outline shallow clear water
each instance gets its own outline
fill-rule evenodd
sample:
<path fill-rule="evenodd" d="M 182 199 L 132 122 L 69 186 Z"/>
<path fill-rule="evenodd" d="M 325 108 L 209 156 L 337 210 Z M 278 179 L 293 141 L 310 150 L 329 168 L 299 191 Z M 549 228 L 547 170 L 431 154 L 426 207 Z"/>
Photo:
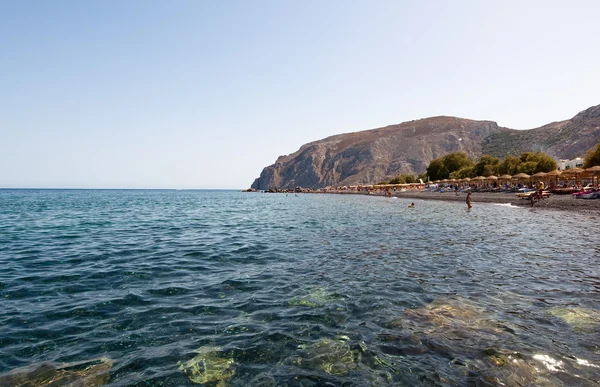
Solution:
<path fill-rule="evenodd" d="M 353 195 L 312 195 L 258 194 L 216 191 L 0 190 L 0 373 L 39 362 L 73 362 L 108 356 L 115 362 L 110 375 L 110 386 L 170 386 L 193 385 L 178 364 L 191 360 L 199 348 L 215 351 L 216 358 L 232 360 L 231 372 L 224 385 L 299 386 L 493 385 L 527 381 L 533 385 L 595 385 L 600 378 L 600 226 L 592 216 L 476 203 L 470 212 L 463 203 L 417 201 L 414 209 L 407 208 L 409 200 Z M 517 366 L 498 364 L 499 354 L 510 355 Z"/>

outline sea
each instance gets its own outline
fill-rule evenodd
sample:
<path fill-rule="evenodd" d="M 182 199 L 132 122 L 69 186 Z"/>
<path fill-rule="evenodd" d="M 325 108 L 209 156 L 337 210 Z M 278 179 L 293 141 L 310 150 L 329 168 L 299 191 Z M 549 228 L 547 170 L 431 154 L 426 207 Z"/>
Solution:
<path fill-rule="evenodd" d="M 366 195 L 245 193 L 225 190 L 0 190 L 0 385 L 217 386 L 599 386 L 600 378 L 600 222 L 591 214 L 475 203 L 470 211 L 464 203 L 376 197 Z"/>

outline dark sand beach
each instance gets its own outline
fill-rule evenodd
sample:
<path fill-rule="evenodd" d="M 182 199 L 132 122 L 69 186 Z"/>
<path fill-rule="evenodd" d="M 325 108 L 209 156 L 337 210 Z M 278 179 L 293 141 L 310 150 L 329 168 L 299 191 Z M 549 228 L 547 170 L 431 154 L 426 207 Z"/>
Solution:
<path fill-rule="evenodd" d="M 594 213 L 597 216 L 600 212 L 600 200 L 574 199 L 570 194 L 565 195 L 552 195 L 548 198 L 534 203 L 534 208 L 538 208 L 562 210 Z M 531 204 L 529 200 L 519 198 L 513 193 L 497 193 L 485 192 L 481 193 L 473 192 L 470 199 L 474 203 L 508 203 L 516 206 L 531 207 Z M 466 193 L 459 193 L 458 196 L 453 192 L 439 192 L 419 191 L 415 190 L 411 191 L 394 193 L 393 196 L 401 198 L 406 198 L 428 200 L 457 201 L 465 202 L 466 198 Z"/>

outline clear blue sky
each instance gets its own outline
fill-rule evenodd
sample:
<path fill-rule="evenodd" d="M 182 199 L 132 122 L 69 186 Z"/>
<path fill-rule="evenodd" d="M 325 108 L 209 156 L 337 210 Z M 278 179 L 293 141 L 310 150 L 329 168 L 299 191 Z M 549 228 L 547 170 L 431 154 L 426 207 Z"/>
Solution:
<path fill-rule="evenodd" d="M 146 1 L 47 1 L 0 1 L 0 187 L 163 188 L 245 188 L 280 155 L 295 152 L 302 144 L 335 134 L 356 131 L 437 115 L 493 120 L 510 128 L 533 128 L 552 121 L 567 119 L 586 108 L 600 103 L 600 31 L 598 25 L 600 1 L 310 1 Z"/>

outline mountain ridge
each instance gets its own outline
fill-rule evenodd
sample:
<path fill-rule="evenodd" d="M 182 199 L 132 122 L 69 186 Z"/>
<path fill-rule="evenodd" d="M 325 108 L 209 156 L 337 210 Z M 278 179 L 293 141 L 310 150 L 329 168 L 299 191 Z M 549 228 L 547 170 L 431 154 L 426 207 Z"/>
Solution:
<path fill-rule="evenodd" d="M 498 157 L 530 151 L 543 151 L 558 159 L 583 156 L 587 150 L 595 145 L 600 137 L 600 104 L 584 110 L 568 120 L 553 122 L 534 129 L 518 130 L 499 126 L 495 121 L 483 120 L 474 120 L 449 116 L 434 116 L 362 131 L 338 134 L 304 144 L 296 152 L 278 157 L 274 164 L 264 168 L 259 177 L 253 183 L 251 187 L 260 190 L 274 188 L 294 188 L 298 186 L 309 188 L 321 188 L 326 186 L 376 183 L 402 173 L 417 174 L 424 172 L 430 161 L 451 152 L 462 151 L 475 160 L 484 153 Z"/>

